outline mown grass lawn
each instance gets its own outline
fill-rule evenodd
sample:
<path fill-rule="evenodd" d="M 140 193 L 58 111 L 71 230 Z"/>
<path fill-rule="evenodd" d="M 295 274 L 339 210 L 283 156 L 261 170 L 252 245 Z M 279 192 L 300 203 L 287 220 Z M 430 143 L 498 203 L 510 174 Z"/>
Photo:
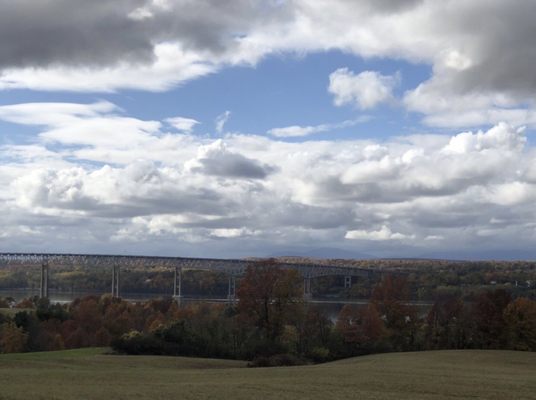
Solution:
<path fill-rule="evenodd" d="M 501 351 L 448 351 L 384 354 L 356 358 L 315 366 L 257 369 L 244 368 L 246 363 L 236 361 L 164 357 L 104 355 L 106 349 L 84 349 L 68 351 L 26 354 L 0 355 L 0 399 L 70 399 L 129 399 L 216 399 L 220 400 L 261 399 L 433 399 L 536 399 L 536 353 Z"/>

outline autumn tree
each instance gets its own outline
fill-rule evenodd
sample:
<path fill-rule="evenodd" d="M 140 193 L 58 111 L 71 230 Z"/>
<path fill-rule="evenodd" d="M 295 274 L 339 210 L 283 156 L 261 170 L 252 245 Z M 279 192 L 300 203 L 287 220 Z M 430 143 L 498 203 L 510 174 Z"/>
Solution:
<path fill-rule="evenodd" d="M 2 324 L 0 331 L 0 350 L 4 353 L 16 353 L 25 351 L 28 338 L 28 336 L 21 327 L 17 327 L 17 325 L 12 321 Z"/>
<path fill-rule="evenodd" d="M 311 306 L 304 310 L 305 313 L 304 318 L 298 320 L 297 327 L 299 336 L 298 339 L 298 344 L 299 352 L 303 354 L 310 354 L 324 351 L 326 358 L 329 354 L 328 348 L 332 334 L 333 322 L 322 312 L 317 307 Z M 315 355 L 314 358 L 322 358 Z"/>
<path fill-rule="evenodd" d="M 475 340 L 478 347 L 498 349 L 504 348 L 506 341 L 506 323 L 504 319 L 504 311 L 511 300 L 511 295 L 506 291 L 502 289 L 498 289 L 493 291 L 487 291 L 478 296 L 473 307 L 473 318 L 475 322 Z"/>
<path fill-rule="evenodd" d="M 336 329 L 341 335 L 345 343 L 354 343 L 358 342 L 358 321 L 359 317 L 356 308 L 351 305 L 347 304 L 342 307 L 342 308 L 338 315 L 335 327 Z"/>
<path fill-rule="evenodd" d="M 408 304 L 410 297 L 406 276 L 394 276 L 391 274 L 386 274 L 373 290 L 371 298 L 371 302 L 376 308 L 384 320 L 390 338 L 390 342 L 394 350 L 408 350 L 413 349 L 415 343 L 417 328 L 417 317 L 414 308 Z"/>
<path fill-rule="evenodd" d="M 365 307 L 358 308 L 347 304 L 341 310 L 338 316 L 336 325 L 336 329 L 340 334 L 347 348 L 346 354 L 351 355 L 363 354 L 371 352 L 378 347 L 379 343 L 385 336 L 387 331 L 384 323 L 376 307 L 372 302 Z"/>
<path fill-rule="evenodd" d="M 376 307 L 373 303 L 369 303 L 366 307 L 359 310 L 360 324 L 360 333 L 363 343 L 368 343 L 374 347 L 378 345 L 378 342 L 382 340 L 386 334 L 386 327 Z"/>
<path fill-rule="evenodd" d="M 464 348 L 468 346 L 470 339 L 472 327 L 469 323 L 465 305 L 459 297 L 451 296 L 447 296 L 436 301 L 428 313 L 425 322 L 425 344 L 428 349 L 447 349 L 451 348 L 455 349 Z"/>
<path fill-rule="evenodd" d="M 518 298 L 510 303 L 504 310 L 504 318 L 507 328 L 507 338 L 509 347 L 516 350 L 523 350 L 536 351 L 536 302 L 526 298 Z"/>
<path fill-rule="evenodd" d="M 275 262 L 270 260 L 253 265 L 248 267 L 237 291 L 239 313 L 243 320 L 248 321 L 257 328 L 261 338 L 273 341 L 283 332 L 283 328 L 286 323 L 292 321 L 292 317 L 297 315 L 302 305 L 302 281 L 298 271 L 294 270 L 287 270 L 279 268 Z"/>

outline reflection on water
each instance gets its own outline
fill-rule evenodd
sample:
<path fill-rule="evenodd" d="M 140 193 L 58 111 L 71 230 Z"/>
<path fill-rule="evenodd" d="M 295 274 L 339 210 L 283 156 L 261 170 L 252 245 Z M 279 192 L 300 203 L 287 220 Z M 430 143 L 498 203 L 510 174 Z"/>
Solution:
<path fill-rule="evenodd" d="M 92 292 L 86 291 L 62 292 L 51 290 L 49 292 L 49 298 L 52 303 L 66 303 L 71 302 L 75 299 L 87 296 L 100 296 L 105 294 L 109 294 L 109 292 L 100 292 L 96 291 Z M 12 289 L 6 290 L 0 289 L 0 297 L 12 297 L 17 301 L 39 295 L 39 289 L 32 290 L 30 289 Z M 143 301 L 170 296 L 170 294 L 156 293 L 132 293 L 126 292 L 121 294 L 122 299 L 126 301 Z M 213 298 L 205 296 L 200 296 L 198 297 L 192 297 L 182 298 L 186 301 L 205 302 L 222 302 L 227 301 L 227 299 L 221 298 Z"/>

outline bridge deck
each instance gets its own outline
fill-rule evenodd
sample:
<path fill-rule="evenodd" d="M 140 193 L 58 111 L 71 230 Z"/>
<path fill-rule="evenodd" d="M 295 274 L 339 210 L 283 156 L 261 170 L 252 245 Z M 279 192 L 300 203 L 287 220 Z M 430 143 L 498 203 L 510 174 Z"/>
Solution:
<path fill-rule="evenodd" d="M 124 267 L 180 267 L 184 269 L 192 269 L 222 271 L 234 275 L 242 275 L 248 266 L 260 265 L 261 260 L 234 259 L 197 258 L 179 257 L 155 256 L 121 255 L 83 254 L 39 253 L 0 253 L 0 265 L 40 265 L 47 262 L 50 266 L 57 265 L 88 266 L 93 267 L 117 266 Z M 280 268 L 298 270 L 304 277 L 314 277 L 332 275 L 357 276 L 368 277 L 377 272 L 371 269 L 330 265 L 317 263 L 277 263 Z"/>

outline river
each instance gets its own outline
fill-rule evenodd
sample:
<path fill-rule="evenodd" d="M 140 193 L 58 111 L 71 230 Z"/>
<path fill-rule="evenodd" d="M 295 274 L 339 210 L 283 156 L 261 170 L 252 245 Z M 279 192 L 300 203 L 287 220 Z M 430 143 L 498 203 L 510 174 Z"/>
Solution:
<path fill-rule="evenodd" d="M 344 305 L 349 304 L 361 307 L 369 303 L 367 299 L 320 298 L 319 298 L 313 298 L 307 302 L 313 306 L 320 308 L 332 321 L 336 320 L 338 314 Z M 104 292 L 62 292 L 50 290 L 49 297 L 51 302 L 63 304 L 71 302 L 77 298 L 88 296 L 99 296 L 105 294 Z M 39 295 L 39 290 L 23 289 L 0 289 L 0 297 L 12 297 L 17 301 Z M 167 295 L 160 293 L 130 293 L 126 292 L 121 294 L 123 300 L 131 302 L 140 302 L 163 297 Z M 227 303 L 229 299 L 220 297 L 194 296 L 186 296 L 181 298 L 181 304 L 204 303 Z M 425 315 L 433 303 L 417 301 L 412 301 L 407 304 L 418 307 L 420 315 Z"/>

